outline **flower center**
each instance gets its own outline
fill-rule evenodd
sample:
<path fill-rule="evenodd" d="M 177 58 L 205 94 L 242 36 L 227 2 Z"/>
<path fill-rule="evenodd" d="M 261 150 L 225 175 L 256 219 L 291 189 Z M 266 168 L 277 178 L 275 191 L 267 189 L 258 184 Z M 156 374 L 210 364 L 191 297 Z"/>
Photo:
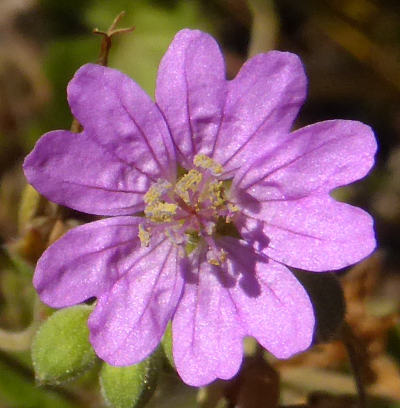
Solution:
<path fill-rule="evenodd" d="M 219 180 L 223 170 L 222 166 L 206 155 L 199 154 L 195 156 L 193 163 L 195 167 L 188 171 L 184 171 L 183 175 L 173 184 L 165 180 L 160 179 L 152 185 L 144 196 L 145 206 L 144 213 L 146 220 L 145 224 L 139 226 L 139 236 L 142 246 L 148 246 L 155 231 L 164 233 L 173 243 L 182 248 L 182 255 L 188 255 L 200 245 L 207 245 L 207 259 L 211 264 L 218 265 L 225 261 L 226 255 L 224 251 L 218 249 L 214 241 L 215 236 L 227 231 L 235 230 L 231 223 L 238 209 L 229 199 L 229 193 L 230 181 Z"/>

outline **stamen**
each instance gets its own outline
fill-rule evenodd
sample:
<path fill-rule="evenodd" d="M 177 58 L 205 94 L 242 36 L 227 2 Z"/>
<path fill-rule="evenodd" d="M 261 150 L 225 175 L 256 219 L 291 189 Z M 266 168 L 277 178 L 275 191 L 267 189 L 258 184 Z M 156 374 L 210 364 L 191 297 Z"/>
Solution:
<path fill-rule="evenodd" d="M 193 162 L 195 166 L 206 170 L 210 170 L 211 173 L 216 176 L 222 174 L 223 170 L 223 167 L 218 163 L 206 155 L 202 154 L 197 154 L 194 158 Z"/>
<path fill-rule="evenodd" d="M 208 253 L 207 255 L 208 259 L 207 260 L 210 264 L 215 266 L 219 266 L 225 262 L 227 258 L 227 252 L 223 249 L 216 251 L 211 249 Z M 212 259 L 211 257 L 209 258 L 208 256 L 211 252 Z"/>
<path fill-rule="evenodd" d="M 190 199 L 189 191 L 190 189 L 193 193 L 196 192 L 201 181 L 203 176 L 199 171 L 192 169 L 178 180 L 175 186 L 175 192 L 186 204 L 190 204 L 191 200 Z"/>
<path fill-rule="evenodd" d="M 176 213 L 178 206 L 174 203 L 168 203 L 157 200 L 146 206 L 144 212 L 146 216 L 150 218 L 154 222 L 159 223 L 168 222 L 172 222 L 173 218 Z"/>
<path fill-rule="evenodd" d="M 230 180 L 219 180 L 217 176 L 223 173 L 223 167 L 211 158 L 203 154 L 197 154 L 193 161 L 195 167 L 188 171 L 180 168 L 180 176 L 175 183 L 160 179 L 152 185 L 144 196 L 145 205 L 144 214 L 149 222 L 147 229 L 142 225 L 139 226 L 139 236 L 142 246 L 149 246 L 152 232 L 155 228 L 163 234 L 178 248 L 183 256 L 190 254 L 203 243 L 208 244 L 207 260 L 211 265 L 220 266 L 227 258 L 227 253 L 222 249 L 218 248 L 213 239 L 216 235 L 226 235 L 240 237 L 231 221 L 239 208 L 229 202 Z"/>
<path fill-rule="evenodd" d="M 238 206 L 234 204 L 230 203 L 228 203 L 227 207 L 228 211 L 228 215 L 227 213 L 225 220 L 226 220 L 226 223 L 230 223 L 233 219 L 235 214 L 240 210 Z"/>
<path fill-rule="evenodd" d="M 212 265 L 219 266 L 226 261 L 227 257 L 227 252 L 223 249 L 219 249 L 216 244 L 213 238 L 209 237 L 204 237 L 208 245 L 208 251 L 206 256 L 207 258 L 207 262 L 211 264 Z"/>
<path fill-rule="evenodd" d="M 138 235 L 141 242 L 141 246 L 144 247 L 148 247 L 150 243 L 150 239 L 151 237 L 150 232 L 145 229 L 141 223 L 139 226 L 139 230 Z"/>
<path fill-rule="evenodd" d="M 144 201 L 146 204 L 150 204 L 160 199 L 160 198 L 168 189 L 172 187 L 171 183 L 165 180 L 159 179 L 156 183 L 151 186 L 144 196 Z"/>
<path fill-rule="evenodd" d="M 206 195 L 210 200 L 212 208 L 215 209 L 222 206 L 225 202 L 224 195 L 224 189 L 223 182 L 221 181 L 214 181 L 209 183 L 207 187 L 208 187 L 205 191 Z"/>

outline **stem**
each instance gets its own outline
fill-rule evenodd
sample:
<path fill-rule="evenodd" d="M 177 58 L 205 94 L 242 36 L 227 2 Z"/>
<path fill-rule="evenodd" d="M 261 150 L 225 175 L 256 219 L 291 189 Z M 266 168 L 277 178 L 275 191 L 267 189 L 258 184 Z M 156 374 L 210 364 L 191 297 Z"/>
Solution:
<path fill-rule="evenodd" d="M 112 44 L 112 37 L 117 34 L 131 32 L 136 28 L 134 27 L 116 29 L 116 27 L 119 22 L 126 13 L 122 10 L 115 18 L 110 26 L 107 31 L 101 31 L 96 28 L 93 31 L 94 34 L 102 35 L 102 39 L 99 56 L 97 62 L 100 65 L 104 66 L 108 66 L 108 60 L 109 54 Z M 76 118 L 73 118 L 70 129 L 74 133 L 80 133 L 83 129 L 81 125 Z"/>
<path fill-rule="evenodd" d="M 275 49 L 279 34 L 279 18 L 275 8 L 274 0 L 248 0 L 248 4 L 253 16 L 251 35 L 251 40 L 249 45 L 248 56 L 250 57 L 260 53 L 269 51 Z"/>
<path fill-rule="evenodd" d="M 344 323 L 341 334 L 343 343 L 346 347 L 349 358 L 350 363 L 353 373 L 358 396 L 358 408 L 367 408 L 367 401 L 366 390 L 363 382 L 362 369 L 362 362 L 360 354 L 357 348 L 359 342 L 355 336 L 350 326 L 345 322 Z"/>
<path fill-rule="evenodd" d="M 124 28 L 120 29 L 116 29 L 116 27 L 119 22 L 125 14 L 123 10 L 113 21 L 107 31 L 101 31 L 96 28 L 93 31 L 94 34 L 102 35 L 102 40 L 100 52 L 97 63 L 106 67 L 108 64 L 109 51 L 110 51 L 112 44 L 112 37 L 117 34 L 131 32 L 136 28 L 134 27 Z"/>

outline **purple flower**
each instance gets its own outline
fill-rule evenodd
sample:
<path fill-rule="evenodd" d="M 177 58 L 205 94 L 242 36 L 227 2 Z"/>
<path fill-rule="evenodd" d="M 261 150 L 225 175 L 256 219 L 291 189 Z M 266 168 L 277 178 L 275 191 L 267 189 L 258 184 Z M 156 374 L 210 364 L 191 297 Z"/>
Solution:
<path fill-rule="evenodd" d="M 329 193 L 334 189 L 362 178 L 373 165 L 376 143 L 372 130 L 362 123 L 342 119 L 322 122 L 291 132 L 291 127 L 306 94 L 306 78 L 300 59 L 292 53 L 274 51 L 250 58 L 233 81 L 226 81 L 223 57 L 213 37 L 199 31 L 183 30 L 176 35 L 159 67 L 155 103 L 128 77 L 116 70 L 91 64 L 81 67 L 68 85 L 68 100 L 73 114 L 85 128 L 79 135 L 61 129 L 44 134 L 24 163 L 25 175 L 34 187 L 51 200 L 79 211 L 110 217 L 72 229 L 48 249 L 39 260 L 33 282 L 43 301 L 53 307 L 67 307 L 97 296 L 97 304 L 89 320 L 90 340 L 99 356 L 112 365 L 131 365 L 147 357 L 158 345 L 168 322 L 172 320 L 174 358 L 178 372 L 186 383 L 199 386 L 218 378 L 229 379 L 238 371 L 242 358 L 242 338 L 253 335 L 262 346 L 279 358 L 286 358 L 307 348 L 312 340 L 314 324 L 313 309 L 307 293 L 285 265 L 317 272 L 343 268 L 366 257 L 375 247 L 372 218 L 363 210 L 334 200 Z"/>

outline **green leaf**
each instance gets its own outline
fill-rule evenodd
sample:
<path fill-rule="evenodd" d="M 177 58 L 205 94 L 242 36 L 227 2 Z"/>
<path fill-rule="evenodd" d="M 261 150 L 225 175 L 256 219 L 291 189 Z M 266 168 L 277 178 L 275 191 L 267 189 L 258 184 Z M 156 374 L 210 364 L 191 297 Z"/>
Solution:
<path fill-rule="evenodd" d="M 92 310 L 91 306 L 80 305 L 55 312 L 41 327 L 38 331 L 34 339 L 32 346 L 32 358 L 36 377 L 39 382 L 44 383 L 58 384 L 73 379 L 84 372 L 92 366 L 96 359 L 94 351 L 88 340 L 89 332 L 87 326 L 87 319 Z"/>
<path fill-rule="evenodd" d="M 146 404 L 153 394 L 156 386 L 159 371 L 161 366 L 162 355 L 158 350 L 153 355 L 140 363 L 135 365 L 123 367 L 117 367 L 104 363 L 100 375 L 100 381 L 102 393 L 107 403 L 114 408 L 138 408 L 142 407 Z"/>

